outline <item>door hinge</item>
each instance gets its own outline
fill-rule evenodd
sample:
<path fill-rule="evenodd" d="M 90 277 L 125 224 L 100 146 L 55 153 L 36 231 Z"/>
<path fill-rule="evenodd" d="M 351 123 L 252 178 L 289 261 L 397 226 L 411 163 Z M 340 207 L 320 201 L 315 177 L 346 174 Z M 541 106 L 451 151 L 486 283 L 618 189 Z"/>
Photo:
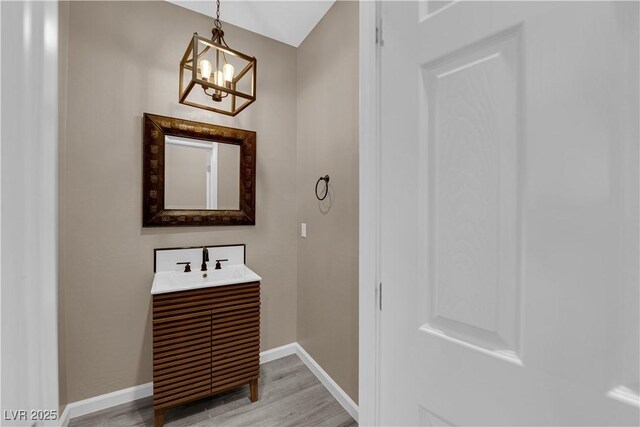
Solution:
<path fill-rule="evenodd" d="M 382 21 L 381 19 L 376 27 L 375 33 L 375 41 L 377 45 L 383 46 L 383 42 L 382 35 L 383 35 L 382 28 Z"/>
<path fill-rule="evenodd" d="M 382 311 L 382 282 L 380 282 L 379 285 L 379 294 L 378 292 L 379 298 L 379 310 Z"/>

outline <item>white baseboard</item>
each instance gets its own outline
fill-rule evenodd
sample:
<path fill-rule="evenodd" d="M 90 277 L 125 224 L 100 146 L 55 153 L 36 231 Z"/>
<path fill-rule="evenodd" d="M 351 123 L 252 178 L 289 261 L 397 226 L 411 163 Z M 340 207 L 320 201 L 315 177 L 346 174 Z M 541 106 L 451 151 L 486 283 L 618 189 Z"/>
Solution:
<path fill-rule="evenodd" d="M 69 405 L 66 405 L 58 421 L 59 421 L 61 427 L 67 427 L 69 423 L 70 419 L 69 412 Z"/>
<path fill-rule="evenodd" d="M 357 404 L 350 398 L 318 363 L 296 342 L 296 353 L 299 357 L 333 396 L 354 419 L 357 423 L 358 421 L 359 409 Z"/>
<path fill-rule="evenodd" d="M 260 364 L 262 364 L 297 353 L 297 343 L 295 342 L 274 348 L 260 353 Z"/>
<path fill-rule="evenodd" d="M 153 395 L 153 387 L 152 382 L 140 385 L 75 402 L 69 403 L 65 408 L 59 420 L 61 427 L 67 427 L 70 419 L 102 410 Z M 264 363 L 294 354 L 298 356 L 334 397 L 357 422 L 358 418 L 358 407 L 353 401 L 304 349 L 296 342 L 265 351 L 260 353 L 260 364 Z"/>
<path fill-rule="evenodd" d="M 71 403 L 67 405 L 60 419 L 62 427 L 66 427 L 70 419 L 95 412 L 125 403 L 153 395 L 153 387 L 152 383 L 144 384 L 128 388 L 97 396 L 87 399 Z"/>

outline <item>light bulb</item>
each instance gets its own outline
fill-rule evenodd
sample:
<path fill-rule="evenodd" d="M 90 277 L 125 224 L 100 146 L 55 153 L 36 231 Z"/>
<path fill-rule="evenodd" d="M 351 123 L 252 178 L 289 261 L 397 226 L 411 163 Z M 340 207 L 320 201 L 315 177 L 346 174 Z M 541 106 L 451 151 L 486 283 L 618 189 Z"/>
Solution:
<path fill-rule="evenodd" d="M 214 72 L 214 84 L 224 87 L 224 75 L 222 71 L 218 71 Z"/>
<path fill-rule="evenodd" d="M 234 73 L 234 69 L 233 65 L 227 63 L 223 66 L 224 80 L 228 82 L 232 82 L 233 81 Z"/>
<path fill-rule="evenodd" d="M 202 60 L 201 62 L 200 60 L 200 65 L 202 77 L 203 80 L 209 81 L 210 75 L 211 77 L 212 67 L 211 63 L 207 60 Z"/>

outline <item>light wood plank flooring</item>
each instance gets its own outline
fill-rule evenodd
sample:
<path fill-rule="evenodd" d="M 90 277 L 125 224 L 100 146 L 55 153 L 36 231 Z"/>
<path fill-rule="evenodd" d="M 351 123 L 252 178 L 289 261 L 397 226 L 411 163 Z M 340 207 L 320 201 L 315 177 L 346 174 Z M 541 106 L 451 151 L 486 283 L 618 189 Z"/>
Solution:
<path fill-rule="evenodd" d="M 252 404 L 249 399 L 248 386 L 168 410 L 165 416 L 166 427 L 181 426 L 314 426 L 358 427 L 353 419 L 295 354 L 262 365 L 259 383 L 259 400 Z M 146 398 L 73 419 L 69 422 L 69 427 L 109 426 L 118 427 L 153 426 L 153 413 L 150 398 Z"/>

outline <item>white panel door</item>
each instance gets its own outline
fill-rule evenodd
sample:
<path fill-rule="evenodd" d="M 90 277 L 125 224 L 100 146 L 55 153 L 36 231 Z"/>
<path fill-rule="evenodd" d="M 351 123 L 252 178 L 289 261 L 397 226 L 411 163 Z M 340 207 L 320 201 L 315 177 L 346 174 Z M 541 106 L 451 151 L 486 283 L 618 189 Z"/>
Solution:
<path fill-rule="evenodd" d="M 505 2 L 423 1 L 382 3 L 380 190 L 380 250 L 382 291 L 380 424 L 385 425 L 458 426 L 500 425 L 639 425 L 639 409 L 638 152 L 638 27 L 638 2 Z"/>

